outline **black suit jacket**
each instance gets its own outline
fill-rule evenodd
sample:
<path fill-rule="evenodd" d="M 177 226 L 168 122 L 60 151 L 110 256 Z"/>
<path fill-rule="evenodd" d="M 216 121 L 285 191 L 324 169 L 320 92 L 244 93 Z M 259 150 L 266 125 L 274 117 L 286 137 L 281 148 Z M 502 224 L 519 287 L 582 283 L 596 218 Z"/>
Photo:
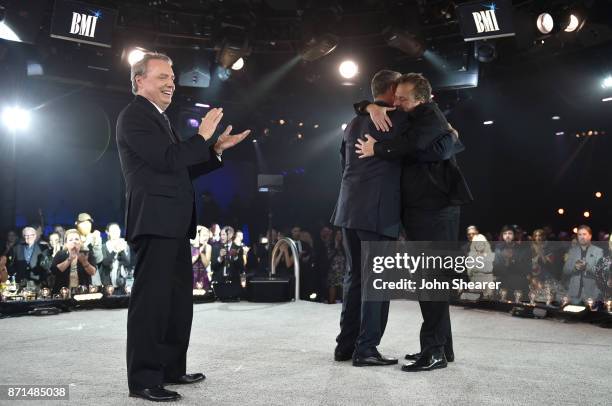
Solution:
<path fill-rule="evenodd" d="M 359 138 L 363 138 L 365 134 L 369 134 L 378 141 L 390 139 L 403 130 L 407 121 L 405 113 L 399 112 L 392 112 L 390 116 L 393 123 L 392 131 L 386 133 L 377 131 L 369 117 L 365 116 L 357 116 L 348 125 L 343 135 L 341 150 L 341 157 L 343 173 L 338 200 L 331 220 L 332 224 L 339 227 L 369 231 L 394 238 L 398 236 L 400 227 L 400 188 L 399 179 L 401 167 L 399 161 L 388 161 L 377 159 L 359 159 L 355 151 L 355 145 Z"/>
<path fill-rule="evenodd" d="M 375 156 L 387 160 L 402 160 L 401 191 L 403 208 L 416 207 L 435 208 L 453 205 L 467 204 L 473 200 L 472 196 L 466 181 L 455 159 L 455 154 L 466 149 L 459 141 L 455 141 L 448 131 L 448 123 L 443 113 L 434 102 L 418 105 L 412 112 L 407 113 L 410 123 L 408 130 L 403 132 L 402 136 L 378 142 L 374 146 Z M 370 102 L 362 102 L 355 105 L 356 110 L 359 114 L 366 115 L 364 108 Z"/>
<path fill-rule="evenodd" d="M 223 166 L 212 150 L 214 143 L 212 138 L 207 141 L 199 135 L 195 135 L 188 139 L 177 143 L 173 142 L 172 136 L 178 139 L 163 117 L 151 102 L 142 96 L 138 96 L 119 114 L 117 125 L 117 144 L 123 173 L 126 184 L 126 239 L 132 243 L 140 235 L 153 235 L 174 238 L 195 237 L 196 229 L 196 215 L 194 194 L 192 179 Z"/>

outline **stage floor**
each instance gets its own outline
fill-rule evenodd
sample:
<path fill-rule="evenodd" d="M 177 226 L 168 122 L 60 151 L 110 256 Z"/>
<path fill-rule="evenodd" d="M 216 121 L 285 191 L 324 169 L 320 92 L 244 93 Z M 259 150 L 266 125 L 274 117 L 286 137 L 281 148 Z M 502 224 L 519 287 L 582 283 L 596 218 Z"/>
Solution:
<path fill-rule="evenodd" d="M 188 372 L 204 372 L 208 379 L 196 385 L 171 387 L 183 395 L 182 405 L 445 405 L 610 404 L 610 379 L 612 368 L 612 331 L 587 324 L 568 324 L 552 320 L 519 319 L 501 313 L 451 307 L 456 359 L 448 368 L 426 373 L 403 373 L 399 366 L 356 368 L 348 362 L 333 362 L 334 337 L 337 333 L 340 305 L 327 305 L 307 302 L 274 304 L 241 303 L 195 304 L 188 364 Z M 128 397 L 125 369 L 125 329 L 127 309 L 79 311 L 55 316 L 5 319 L 0 321 L 2 349 L 0 380 L 1 384 L 70 384 L 70 404 L 87 405 L 135 405 L 152 403 Z M 399 357 L 406 353 L 418 350 L 418 332 L 421 320 L 418 306 L 415 302 L 393 301 L 387 331 L 379 348 L 383 354 Z"/>

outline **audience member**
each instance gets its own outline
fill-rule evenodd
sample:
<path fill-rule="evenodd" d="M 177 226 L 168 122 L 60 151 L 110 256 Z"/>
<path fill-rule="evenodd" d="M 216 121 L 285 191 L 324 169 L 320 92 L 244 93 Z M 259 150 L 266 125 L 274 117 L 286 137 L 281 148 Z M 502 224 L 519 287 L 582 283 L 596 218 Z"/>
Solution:
<path fill-rule="evenodd" d="M 595 267 L 598 262 L 603 256 L 603 250 L 595 245 L 591 244 L 592 235 L 592 231 L 590 227 L 586 225 L 580 225 L 577 231 L 577 245 L 573 247 L 568 251 L 563 269 L 563 273 L 568 283 L 568 294 L 572 302 L 586 301 L 588 299 L 596 300 L 601 299 L 601 292 L 598 287 L 595 278 Z"/>
<path fill-rule="evenodd" d="M 108 239 L 102 246 L 103 259 L 98 268 L 101 285 L 106 286 L 111 285 L 121 290 L 125 289 L 127 279 L 130 275 L 131 267 L 131 256 L 130 249 L 125 239 L 121 238 L 121 231 L 120 226 L 116 223 L 108 223 L 106 230 Z"/>
<path fill-rule="evenodd" d="M 37 237 L 36 230 L 32 227 L 25 227 L 22 232 L 24 242 L 16 244 L 13 248 L 9 265 L 9 275 L 14 276 L 17 283 L 23 286 L 34 287 L 38 288 L 47 286 L 47 277 L 49 272 L 50 262 L 50 255 L 48 252 L 47 247 L 37 242 Z"/>
<path fill-rule="evenodd" d="M 94 264 L 95 260 L 91 251 L 87 250 L 82 241 L 80 233 L 75 229 L 71 229 L 66 231 L 65 235 L 66 241 L 64 245 L 64 249 L 57 254 L 53 259 L 51 270 L 55 277 L 55 281 L 52 292 L 55 294 L 59 293 L 62 287 L 66 287 L 72 289 L 82 285 L 86 286 L 91 285 L 92 277 L 97 273 L 97 269 Z"/>

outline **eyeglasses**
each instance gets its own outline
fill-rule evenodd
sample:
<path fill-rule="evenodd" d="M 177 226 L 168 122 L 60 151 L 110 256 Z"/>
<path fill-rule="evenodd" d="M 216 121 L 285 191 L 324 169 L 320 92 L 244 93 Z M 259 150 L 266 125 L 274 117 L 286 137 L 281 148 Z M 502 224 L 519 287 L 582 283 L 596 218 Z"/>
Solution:
<path fill-rule="evenodd" d="M 28 234 L 23 236 L 25 237 L 23 238 L 32 237 L 36 237 L 36 234 Z"/>

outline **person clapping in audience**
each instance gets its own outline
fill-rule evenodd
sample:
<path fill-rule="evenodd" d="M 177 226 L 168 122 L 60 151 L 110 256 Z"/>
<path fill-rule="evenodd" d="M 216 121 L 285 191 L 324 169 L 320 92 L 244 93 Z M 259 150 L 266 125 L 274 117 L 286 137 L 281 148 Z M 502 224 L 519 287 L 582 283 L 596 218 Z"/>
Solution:
<path fill-rule="evenodd" d="M 467 266 L 467 273 L 471 282 L 494 282 L 495 278 L 493 274 L 493 264 L 495 257 L 495 253 L 492 252 L 490 245 L 485 236 L 481 234 L 472 235 L 468 257 L 475 259 L 474 264 L 478 264 L 482 262 L 482 266 L 477 265 Z M 483 291 L 484 297 L 488 298 L 492 297 L 493 292 L 489 287 Z"/>
<path fill-rule="evenodd" d="M 102 246 L 103 259 L 99 267 L 100 280 L 102 285 L 106 286 L 111 285 L 123 289 L 125 288 L 126 279 L 129 275 L 130 271 L 130 249 L 125 239 L 121 238 L 121 229 L 117 223 L 108 223 L 106 230 L 109 239 Z"/>
<path fill-rule="evenodd" d="M 103 260 L 104 256 L 103 257 L 102 246 L 103 244 L 100 232 L 97 230 L 93 230 L 93 218 L 87 213 L 80 213 L 77 217 L 75 224 L 83 242 L 83 246 L 92 253 L 92 264 L 97 267 L 99 267 Z M 92 279 L 92 283 L 97 286 L 101 285 L 100 275 L 97 272 Z"/>
<path fill-rule="evenodd" d="M 568 279 L 568 294 L 574 302 L 586 301 L 588 299 L 599 300 L 602 293 L 597 286 L 595 278 L 595 267 L 598 262 L 603 256 L 603 249 L 591 244 L 592 234 L 591 228 L 586 225 L 581 225 L 577 231 L 577 244 L 568 251 L 563 269 L 564 276 Z"/>
<path fill-rule="evenodd" d="M 66 240 L 63 250 L 58 253 L 53 259 L 51 266 L 51 271 L 55 277 L 55 282 L 52 290 L 54 294 L 59 293 L 62 287 L 75 288 L 81 285 L 90 285 L 92 280 L 92 276 L 96 274 L 97 268 L 93 264 L 95 260 L 91 251 L 86 250 L 82 243 L 80 233 L 75 229 L 66 230 L 65 236 Z"/>
<path fill-rule="evenodd" d="M 51 257 L 51 258 L 55 257 L 56 254 L 62 250 L 62 246 L 61 237 L 58 233 L 54 232 L 49 235 L 49 249 Z"/>
<path fill-rule="evenodd" d="M 209 229 L 203 226 L 199 226 L 197 231 L 196 238 L 191 241 L 191 251 L 193 274 L 193 288 L 198 288 L 200 287 L 207 290 L 210 288 L 210 279 L 209 275 L 212 253 L 212 248 L 209 242 L 211 235 Z"/>

